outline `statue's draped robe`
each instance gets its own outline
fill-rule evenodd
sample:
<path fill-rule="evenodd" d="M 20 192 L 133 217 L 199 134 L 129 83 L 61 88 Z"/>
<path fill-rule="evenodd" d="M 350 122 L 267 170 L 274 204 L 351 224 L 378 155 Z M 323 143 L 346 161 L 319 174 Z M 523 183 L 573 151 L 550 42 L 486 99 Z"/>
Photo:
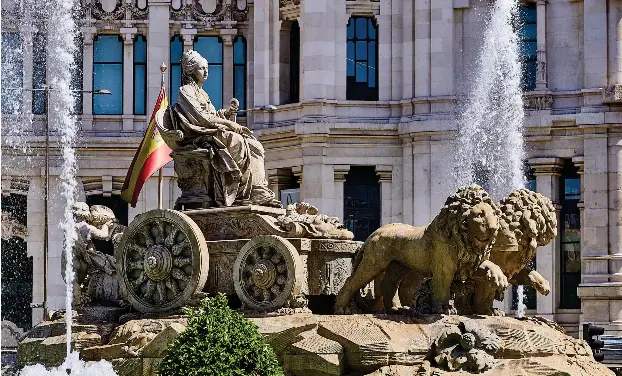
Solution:
<path fill-rule="evenodd" d="M 269 188 L 265 178 L 264 163 L 264 150 L 260 142 L 253 138 L 244 136 L 226 129 L 216 124 L 215 120 L 219 118 L 226 118 L 223 110 L 217 111 L 211 102 L 207 93 L 196 84 L 192 83 L 182 86 L 179 90 L 178 100 L 174 107 L 180 129 L 184 135 L 183 144 L 192 144 L 196 150 L 203 150 L 211 161 L 214 180 L 214 198 L 218 206 L 230 206 L 234 204 L 267 204 L 274 200 L 275 195 Z"/>

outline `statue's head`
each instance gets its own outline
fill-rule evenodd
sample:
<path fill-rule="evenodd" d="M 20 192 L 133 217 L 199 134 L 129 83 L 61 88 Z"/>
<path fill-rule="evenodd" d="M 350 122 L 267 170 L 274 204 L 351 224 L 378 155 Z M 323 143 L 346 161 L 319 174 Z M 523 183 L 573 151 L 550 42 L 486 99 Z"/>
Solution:
<path fill-rule="evenodd" d="M 84 202 L 75 202 L 72 207 L 72 211 L 76 222 L 80 222 L 84 221 L 88 222 L 91 218 L 91 214 L 89 206 Z"/>
<path fill-rule="evenodd" d="M 117 223 L 118 222 L 112 209 L 102 205 L 92 205 L 91 208 L 91 224 L 98 227 L 104 224 L 111 222 Z"/>
<path fill-rule="evenodd" d="M 181 58 L 182 78 L 182 84 L 188 84 L 195 82 L 201 86 L 208 76 L 208 63 L 206 59 L 200 55 L 197 51 L 190 50 L 185 52 L 184 52 Z"/>

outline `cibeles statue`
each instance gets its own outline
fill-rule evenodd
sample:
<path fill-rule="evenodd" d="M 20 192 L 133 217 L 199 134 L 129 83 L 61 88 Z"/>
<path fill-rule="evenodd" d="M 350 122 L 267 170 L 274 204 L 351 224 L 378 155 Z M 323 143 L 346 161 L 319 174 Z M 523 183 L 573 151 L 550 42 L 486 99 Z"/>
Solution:
<path fill-rule="evenodd" d="M 178 177 L 178 183 L 182 193 L 176 203 L 176 209 L 189 208 L 207 208 L 217 206 L 259 205 L 281 207 L 280 203 L 266 181 L 264 163 L 264 148 L 249 129 L 232 120 L 240 108 L 237 99 L 232 99 L 228 108 L 217 110 L 202 87 L 204 82 L 208 77 L 208 61 L 197 52 L 191 50 L 184 53 L 181 58 L 182 80 L 177 101 L 171 108 L 160 110 L 156 116 L 156 123 L 165 141 L 173 151 L 174 167 Z"/>
<path fill-rule="evenodd" d="M 104 253 L 96 248 L 94 240 L 111 241 L 116 249 L 126 227 L 121 225 L 110 208 L 100 205 L 89 205 L 83 202 L 76 202 L 72 208 L 75 220 L 76 238 L 74 244 L 72 257 L 74 274 L 73 279 L 74 301 L 78 306 L 106 304 L 122 304 L 117 277 L 115 256 Z M 66 262 L 65 255 L 63 252 L 62 263 L 62 275 L 65 280 L 65 268 Z"/>

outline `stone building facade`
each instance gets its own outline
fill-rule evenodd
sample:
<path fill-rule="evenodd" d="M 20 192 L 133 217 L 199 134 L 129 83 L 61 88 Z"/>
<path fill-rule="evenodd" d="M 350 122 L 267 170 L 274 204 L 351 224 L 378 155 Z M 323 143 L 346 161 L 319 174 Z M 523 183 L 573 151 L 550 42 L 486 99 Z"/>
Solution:
<path fill-rule="evenodd" d="M 119 201 L 121 186 L 160 89 L 162 61 L 169 67 L 164 80 L 173 101 L 180 81 L 180 52 L 195 48 L 210 60 L 210 76 L 205 86 L 215 105 L 222 105 L 235 95 L 245 108 L 255 109 L 237 119 L 252 128 L 265 146 L 268 181 L 284 202 L 300 199 L 316 205 L 322 212 L 342 217 L 361 240 L 381 224 L 396 222 L 427 225 L 453 190 L 453 147 L 460 104 L 468 94 L 491 2 L 476 0 L 83 0 L 79 63 L 73 89 L 87 91 L 78 97 L 77 111 L 81 129 L 78 143 L 79 199 L 113 206 L 123 222 L 157 206 L 157 177 L 145 184 L 135 209 Z M 523 56 L 526 119 L 527 171 L 530 186 L 552 199 L 559 210 L 560 233 L 555 241 L 537 251 L 537 270 L 552 283 L 549 296 L 528 296 L 528 312 L 553 319 L 577 335 L 580 322 L 602 323 L 611 334 L 622 334 L 622 132 L 622 31 L 622 4 L 613 0 L 539 0 L 522 2 L 517 24 Z M 2 3 L 3 59 L 3 123 L 2 198 L 18 196 L 27 230 L 24 251 L 32 264 L 32 301 L 38 308 L 44 300 L 44 279 L 49 309 L 64 305 L 64 284 L 60 274 L 62 236 L 58 223 L 62 210 L 59 193 L 60 156 L 54 124 L 49 124 L 51 135 L 49 185 L 47 278 L 44 269 L 45 168 L 44 157 L 45 98 L 26 93 L 18 103 L 5 104 L 5 81 L 13 86 L 38 87 L 45 81 L 45 60 L 40 57 L 37 28 L 30 27 L 12 1 Z M 172 165 L 164 167 L 164 206 L 172 207 L 178 191 Z M 11 46 L 23 68 L 23 75 L 11 76 L 5 68 L 5 46 Z M 500 307 L 512 313 L 514 296 L 510 290 Z M 32 323 L 42 320 L 44 309 L 32 308 Z M 103 89 L 111 90 L 111 96 L 87 92 Z M 277 109 L 260 109 L 266 105 L 276 105 Z"/>

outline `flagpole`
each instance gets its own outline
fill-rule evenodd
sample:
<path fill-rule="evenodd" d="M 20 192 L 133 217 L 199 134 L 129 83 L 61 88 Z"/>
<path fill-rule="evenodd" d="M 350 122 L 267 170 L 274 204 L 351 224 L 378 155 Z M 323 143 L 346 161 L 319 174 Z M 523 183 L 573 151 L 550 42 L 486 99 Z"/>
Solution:
<path fill-rule="evenodd" d="M 160 167 L 159 171 L 158 180 L 158 209 L 162 209 L 162 201 L 163 179 L 163 167 Z M 167 69 L 167 67 L 164 62 L 163 62 L 161 66 L 160 65 L 160 70 L 162 74 L 161 85 L 161 89 L 164 90 L 165 73 Z"/>

